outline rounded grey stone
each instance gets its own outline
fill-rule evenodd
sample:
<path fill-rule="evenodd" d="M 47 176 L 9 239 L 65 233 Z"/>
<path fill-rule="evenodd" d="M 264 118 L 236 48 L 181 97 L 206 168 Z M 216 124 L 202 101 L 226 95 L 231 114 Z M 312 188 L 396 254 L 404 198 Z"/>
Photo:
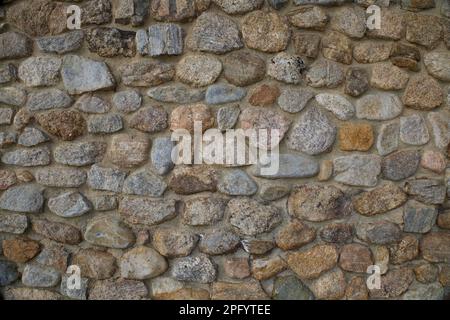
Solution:
<path fill-rule="evenodd" d="M 49 139 L 47 135 L 38 129 L 29 127 L 28 127 L 24 129 L 24 130 L 20 135 L 18 139 L 18 144 L 24 146 L 29 147 L 33 146 L 49 141 Z"/>
<path fill-rule="evenodd" d="M 48 53 L 54 53 L 61 54 L 76 50 L 80 48 L 83 42 L 84 38 L 84 30 L 75 30 L 66 33 L 54 36 L 42 37 L 36 40 L 38 46 L 41 51 Z"/>
<path fill-rule="evenodd" d="M 211 104 L 213 105 L 217 104 L 221 104 L 239 101 L 245 97 L 247 93 L 245 89 L 231 85 L 222 83 L 218 84 L 212 85 L 207 88 L 205 99 L 207 104 Z"/>
<path fill-rule="evenodd" d="M 414 175 L 418 169 L 420 161 L 421 156 L 419 150 L 401 150 L 387 156 L 383 158 L 382 163 L 382 171 L 383 177 L 389 180 L 397 181 L 402 180 Z"/>
<path fill-rule="evenodd" d="M 249 196 L 257 193 L 258 187 L 256 183 L 253 179 L 249 177 L 247 173 L 241 170 L 237 169 L 233 169 L 224 171 L 219 178 L 217 187 L 219 191 L 223 193 L 228 195 L 239 196 Z"/>
<path fill-rule="evenodd" d="M 114 94 L 112 100 L 113 104 L 118 111 L 125 113 L 127 113 L 135 111 L 141 107 L 142 102 L 142 98 L 138 91 L 134 90 L 128 90 L 124 91 L 118 92 Z"/>
<path fill-rule="evenodd" d="M 60 280 L 60 273 L 56 270 L 52 268 L 48 267 L 41 266 L 37 264 L 27 264 L 23 270 L 22 279 L 22 283 L 27 286 L 32 287 L 52 287 L 58 284 Z"/>
<path fill-rule="evenodd" d="M 122 130 L 123 126 L 123 122 L 121 116 L 117 114 L 108 114 L 106 115 L 94 115 L 89 117 L 87 122 L 88 132 L 94 134 L 109 133 L 113 133 Z"/>
<path fill-rule="evenodd" d="M 65 92 L 58 89 L 52 88 L 44 90 L 33 92 L 29 94 L 26 106 L 30 111 L 38 111 L 51 109 L 58 108 L 69 108 L 72 104 L 72 98 Z"/>
<path fill-rule="evenodd" d="M 102 142 L 93 141 L 91 142 L 68 142 L 58 145 L 54 150 L 54 158 L 57 163 L 65 164 L 72 166 L 83 166 L 95 163 L 101 161 L 103 157 L 106 150 L 106 143 Z"/>
<path fill-rule="evenodd" d="M 0 260 L 0 286 L 4 286 L 8 285 L 12 283 L 18 279 L 19 275 L 16 264 L 10 261 L 4 260 Z"/>
<path fill-rule="evenodd" d="M 240 237 L 234 233 L 230 231 L 226 230 L 212 230 L 205 234 L 201 235 L 201 239 L 199 245 L 200 251 L 206 254 L 213 255 L 219 255 L 227 253 L 232 251 L 238 247 L 240 243 Z"/>
<path fill-rule="evenodd" d="M 265 165 L 259 164 L 252 166 L 251 170 L 251 174 L 258 177 L 262 177 L 271 179 L 288 178 L 305 178 L 315 176 L 319 171 L 319 162 L 312 158 L 300 155 L 292 154 L 278 154 L 271 157 L 269 164 Z M 278 169 L 274 172 L 268 169 L 275 166 L 275 161 L 278 161 Z M 263 168 L 269 172 L 266 173 L 262 170 Z"/>
<path fill-rule="evenodd" d="M 421 145 L 425 144 L 429 141 L 430 137 L 424 118 L 420 115 L 414 114 L 414 115 L 402 117 L 400 119 L 400 138 L 404 143 L 412 145 Z"/>
<path fill-rule="evenodd" d="M 156 175 L 149 170 L 141 170 L 133 173 L 128 176 L 124 182 L 123 188 L 123 192 L 127 194 L 146 196 L 158 197 L 162 196 L 167 187 L 167 185 L 162 178 Z"/>
<path fill-rule="evenodd" d="M 154 139 L 151 151 L 151 159 L 152 165 L 156 172 L 161 175 L 164 175 L 171 171 L 174 166 L 171 155 L 174 144 L 170 137 L 159 137 Z"/>
<path fill-rule="evenodd" d="M 13 165 L 27 167 L 40 166 L 44 166 L 50 164 L 50 150 L 46 147 L 35 147 L 37 148 L 21 149 L 4 153 L 1 159 L 3 163 Z"/>
<path fill-rule="evenodd" d="M 287 112 L 292 113 L 296 113 L 301 111 L 314 96 L 316 94 L 312 90 L 305 88 L 284 88 L 278 98 L 277 102 L 281 109 Z"/>
<path fill-rule="evenodd" d="M 58 83 L 60 78 L 60 70 L 62 62 L 60 58 L 53 57 L 49 56 L 40 56 L 36 57 L 31 57 L 27 59 L 21 63 L 18 69 L 18 76 L 20 80 L 24 82 L 26 86 L 32 87 L 43 86 L 49 86 L 54 85 Z"/>
<path fill-rule="evenodd" d="M 48 206 L 50 210 L 59 216 L 67 218 L 77 217 L 83 215 L 91 210 L 91 206 L 89 202 L 84 195 L 78 192 L 67 192 L 55 197 L 49 198 L 48 202 Z"/>

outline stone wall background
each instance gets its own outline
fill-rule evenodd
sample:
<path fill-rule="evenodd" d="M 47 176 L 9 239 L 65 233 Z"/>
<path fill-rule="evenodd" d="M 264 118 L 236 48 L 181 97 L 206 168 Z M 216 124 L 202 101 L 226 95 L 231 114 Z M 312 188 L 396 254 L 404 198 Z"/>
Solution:
<path fill-rule="evenodd" d="M 253 298 L 298 299 L 441 299 L 448 295 L 450 272 L 450 214 L 447 210 L 447 164 L 449 140 L 450 10 L 449 1 L 388 1 L 226 0 L 150 1 L 140 0 L 94 0 L 77 2 L 82 9 L 82 31 L 66 31 L 65 9 L 72 2 L 34 1 L 9 1 L 0 7 L 0 138 L 1 154 L 0 187 L 0 289 L 5 299 L 249 299 Z M 172 166 L 169 160 L 171 130 L 185 128 L 191 131 L 193 119 L 202 121 L 204 128 L 279 128 L 284 134 L 280 144 L 282 165 L 277 177 L 262 177 L 256 165 L 232 168 L 221 166 Z M 382 7 L 382 30 L 366 31 L 364 9 L 374 2 Z M 381 266 L 382 286 L 378 291 L 366 289 L 367 267 L 373 264 Z M 67 290 L 67 266 L 80 265 L 83 279 L 81 290 Z"/>

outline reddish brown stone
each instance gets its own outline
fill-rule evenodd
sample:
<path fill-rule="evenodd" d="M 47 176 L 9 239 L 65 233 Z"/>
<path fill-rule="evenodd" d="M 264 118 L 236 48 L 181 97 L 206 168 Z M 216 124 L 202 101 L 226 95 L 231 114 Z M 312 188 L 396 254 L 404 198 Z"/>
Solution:
<path fill-rule="evenodd" d="M 36 256 L 40 252 L 40 247 L 39 242 L 32 240 L 24 238 L 24 239 L 17 238 L 15 239 L 9 239 L 3 240 L 2 245 L 3 249 L 3 253 L 6 258 L 12 261 L 19 263 L 24 263 L 30 260 Z"/>
<path fill-rule="evenodd" d="M 60 223 L 42 219 L 33 221 L 32 227 L 33 231 L 43 236 L 58 242 L 70 244 L 75 245 L 81 242 L 82 240 L 81 234 L 79 229 L 75 227 L 68 224 Z"/>
<path fill-rule="evenodd" d="M 335 247 L 331 245 L 317 245 L 307 250 L 288 254 L 287 260 L 289 267 L 302 279 L 313 279 L 319 277 L 323 273 L 331 269 L 336 265 L 338 258 L 338 253 Z"/>
<path fill-rule="evenodd" d="M 276 86 L 271 86 L 264 84 L 252 90 L 249 100 L 249 103 L 254 106 L 269 106 L 273 104 L 276 100 L 280 94 L 280 89 Z"/>
<path fill-rule="evenodd" d="M 372 254 L 369 248 L 363 245 L 357 244 L 355 243 L 346 245 L 342 248 L 339 260 L 339 264 L 341 268 L 347 271 L 363 273 L 367 272 L 367 267 L 373 264 Z"/>
<path fill-rule="evenodd" d="M 276 235 L 275 239 L 277 246 L 283 250 L 290 250 L 298 248 L 304 245 L 313 241 L 316 237 L 316 233 L 315 229 L 308 226 L 296 219 L 291 221 L 288 225 L 284 226 Z"/>
<path fill-rule="evenodd" d="M 39 114 L 35 116 L 39 124 L 48 132 L 64 140 L 73 140 L 80 136 L 84 133 L 86 127 L 86 123 L 83 117 L 80 112 L 69 110 L 55 110 L 47 113 Z"/>
<path fill-rule="evenodd" d="M 191 133 L 195 132 L 194 131 L 194 122 L 198 121 L 201 123 L 203 132 L 212 127 L 213 127 L 215 120 L 213 115 L 210 109 L 206 105 L 200 104 L 189 106 L 181 106 L 173 110 L 171 114 L 170 121 L 170 130 L 174 131 L 181 129 L 187 130 Z"/>

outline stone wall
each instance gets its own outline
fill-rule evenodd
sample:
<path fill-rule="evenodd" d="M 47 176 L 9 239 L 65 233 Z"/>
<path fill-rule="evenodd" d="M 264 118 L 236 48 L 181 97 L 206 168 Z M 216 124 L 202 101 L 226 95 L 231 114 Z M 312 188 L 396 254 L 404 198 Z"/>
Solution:
<path fill-rule="evenodd" d="M 77 1 L 19 0 L 0 5 L 0 136 L 1 158 L 0 183 L 0 289 L 5 299 L 261 299 L 265 298 L 284 299 L 441 299 L 450 293 L 450 216 L 447 199 L 447 163 L 450 134 L 449 100 L 450 62 L 450 1 L 432 0 L 362 0 L 89 0 Z M 201 121 L 204 128 L 278 129 L 281 133 L 280 171 L 274 176 L 265 176 L 257 165 L 228 167 L 217 165 L 173 165 L 170 159 L 172 130 L 193 128 L 193 120 Z M 82 30 L 67 31 L 66 7 L 75 3 L 81 7 Z M 366 30 L 366 7 L 374 3 L 381 7 L 381 29 Z M 365 284 L 369 265 L 377 265 L 381 273 L 381 288 L 369 290 Z M 67 267 L 79 266 L 82 279 L 80 289 L 69 289 Z"/>

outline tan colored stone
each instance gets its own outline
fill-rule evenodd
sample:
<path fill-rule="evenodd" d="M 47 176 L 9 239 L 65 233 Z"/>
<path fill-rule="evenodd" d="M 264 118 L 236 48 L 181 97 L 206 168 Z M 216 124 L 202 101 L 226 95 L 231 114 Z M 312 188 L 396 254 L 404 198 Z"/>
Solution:
<path fill-rule="evenodd" d="M 250 276 L 250 268 L 248 258 L 244 257 L 230 257 L 225 260 L 223 267 L 224 267 L 224 271 L 227 276 L 231 278 L 239 279 L 243 279 L 249 276 Z"/>
<path fill-rule="evenodd" d="M 321 163 L 318 178 L 319 181 L 326 181 L 330 179 L 333 173 L 333 161 L 331 160 L 323 160 Z"/>
<path fill-rule="evenodd" d="M 332 31 L 322 38 L 322 53 L 325 58 L 346 64 L 352 64 L 352 43 L 350 39 L 346 36 L 338 32 Z"/>
<path fill-rule="evenodd" d="M 428 263 L 423 263 L 414 268 L 414 272 L 417 280 L 422 283 L 430 283 L 435 281 L 438 275 L 439 271 L 438 267 L 432 264 Z"/>
<path fill-rule="evenodd" d="M 339 130 L 339 141 L 340 149 L 344 151 L 368 151 L 374 143 L 374 136 L 372 126 L 369 124 L 355 124 L 351 123 L 342 125 Z"/>
<path fill-rule="evenodd" d="M 371 252 L 369 248 L 363 245 L 354 243 L 355 244 L 349 244 L 342 247 L 339 260 L 339 264 L 342 269 L 351 272 L 366 273 L 368 266 L 372 265 L 373 261 Z"/>
<path fill-rule="evenodd" d="M 433 232 L 426 235 L 421 239 L 420 246 L 420 251 L 424 259 L 431 262 L 441 262 L 448 263 L 450 260 L 450 234 L 442 232 Z"/>
<path fill-rule="evenodd" d="M 368 298 L 368 292 L 367 288 L 366 279 L 363 277 L 353 277 L 349 282 L 346 289 L 345 294 L 345 299 L 348 300 L 367 300 Z"/>
<path fill-rule="evenodd" d="M 192 194 L 201 192 L 206 191 L 210 191 L 215 192 L 217 189 L 217 174 L 215 170 L 209 167 L 201 166 L 195 166 L 193 167 L 176 167 L 173 172 L 168 184 L 171 189 L 175 192 L 179 194 Z"/>
<path fill-rule="evenodd" d="M 332 269 L 336 265 L 338 258 L 338 253 L 335 247 L 331 245 L 317 245 L 305 251 L 294 252 L 288 255 L 287 260 L 288 266 L 302 279 L 314 279 L 319 277 L 323 273 Z"/>
<path fill-rule="evenodd" d="M 120 167 L 127 168 L 138 166 L 144 162 L 148 159 L 148 152 L 150 145 L 150 139 L 143 135 L 138 135 L 120 134 L 113 137 L 109 150 L 109 157 L 110 161 Z"/>
<path fill-rule="evenodd" d="M 402 264 L 408 261 L 414 260 L 419 254 L 419 242 L 414 236 L 410 235 L 405 235 L 399 243 L 393 245 L 389 248 L 390 252 L 390 260 L 392 264 Z"/>
<path fill-rule="evenodd" d="M 397 186 L 391 183 L 386 183 L 386 184 L 375 189 L 371 191 L 361 193 L 353 198 L 353 204 L 356 211 L 363 215 L 371 216 L 387 212 L 400 206 L 407 201 L 407 195 Z"/>
<path fill-rule="evenodd" d="M 3 255 L 9 260 L 19 263 L 24 263 L 30 260 L 36 256 L 40 252 L 40 247 L 39 242 L 32 240 L 24 238 L 25 239 L 18 238 L 13 239 L 6 239 L 2 241 Z"/>
<path fill-rule="evenodd" d="M 216 282 L 212 284 L 212 288 L 211 299 L 214 300 L 265 300 L 269 298 L 256 280 L 252 280 L 250 281 L 240 282 L 236 283 L 222 282 Z"/>
<path fill-rule="evenodd" d="M 106 279 L 111 277 L 115 273 L 116 269 L 116 260 L 113 255 L 107 252 L 91 249 L 82 249 L 74 255 L 72 263 L 79 266 L 81 270 L 82 275 L 85 277 L 97 279 Z"/>
<path fill-rule="evenodd" d="M 316 233 L 315 229 L 304 224 L 298 220 L 294 218 L 290 223 L 279 230 L 275 237 L 275 241 L 278 247 L 284 250 L 290 250 L 298 248 L 304 245 L 313 241 L 316 237 Z"/>
<path fill-rule="evenodd" d="M 260 280 L 265 280 L 271 278 L 279 273 L 284 270 L 287 266 L 285 261 L 279 256 L 263 258 L 254 259 L 252 262 L 252 274 L 255 279 Z"/>
<path fill-rule="evenodd" d="M 395 66 L 390 63 L 380 63 L 374 65 L 372 69 L 372 73 L 370 81 L 371 86 L 379 89 L 386 90 L 400 90 L 406 87 L 409 77 L 408 72 Z"/>
<path fill-rule="evenodd" d="M 356 44 L 353 49 L 353 56 L 356 61 L 360 63 L 374 63 L 386 60 L 390 57 L 392 49 L 392 44 L 387 42 L 377 42 L 368 41 L 364 42 L 360 42 Z"/>
<path fill-rule="evenodd" d="M 407 106 L 419 110 L 431 110 L 441 105 L 444 101 L 444 96 L 443 91 L 441 87 L 437 81 L 431 77 L 426 75 L 417 75 L 410 78 L 408 85 L 407 85 L 403 95 L 403 103 Z"/>
<path fill-rule="evenodd" d="M 446 212 L 446 213 L 439 214 L 437 220 L 437 225 L 441 228 L 446 229 L 450 229 L 450 212 Z"/>
<path fill-rule="evenodd" d="M 311 290 L 314 294 L 317 299 L 331 300 L 335 300 L 340 299 L 345 295 L 346 285 L 347 285 L 345 279 L 343 272 L 339 269 L 331 271 L 323 275 L 319 278 L 313 281 L 310 287 Z"/>
<path fill-rule="evenodd" d="M 213 115 L 210 109 L 206 105 L 200 104 L 188 106 L 182 106 L 178 107 L 172 111 L 170 119 L 170 130 L 174 131 L 181 129 L 187 130 L 191 133 L 195 132 L 194 131 L 194 122 L 201 122 L 203 132 L 212 127 L 213 127 L 215 120 Z"/>

